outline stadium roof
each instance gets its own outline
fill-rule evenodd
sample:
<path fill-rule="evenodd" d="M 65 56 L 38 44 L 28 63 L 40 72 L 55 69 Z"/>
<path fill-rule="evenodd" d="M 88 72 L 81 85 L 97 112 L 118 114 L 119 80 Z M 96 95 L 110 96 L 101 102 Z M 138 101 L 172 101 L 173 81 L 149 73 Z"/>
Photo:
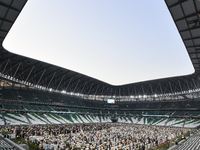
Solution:
<path fill-rule="evenodd" d="M 43 89 L 63 91 L 75 93 L 80 93 L 88 95 L 98 95 L 121 96 L 155 95 L 163 95 L 171 93 L 182 93 L 199 89 L 200 57 L 200 2 L 197 0 L 165 0 L 167 6 L 175 23 L 189 55 L 195 69 L 195 73 L 188 75 L 154 80 L 135 83 L 118 86 L 114 86 L 104 82 L 88 76 L 61 67 L 46 63 L 41 61 L 18 55 L 5 50 L 2 44 L 7 34 L 17 18 L 27 1 L 28 0 L 0 0 L 0 75 L 1 79 L 9 80 L 14 83 L 18 83 Z"/>

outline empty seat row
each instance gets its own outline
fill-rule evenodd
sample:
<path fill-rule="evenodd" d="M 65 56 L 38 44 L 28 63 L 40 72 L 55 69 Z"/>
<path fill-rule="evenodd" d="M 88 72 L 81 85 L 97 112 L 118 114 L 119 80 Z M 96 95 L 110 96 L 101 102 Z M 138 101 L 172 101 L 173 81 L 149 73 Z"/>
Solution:
<path fill-rule="evenodd" d="M 199 150 L 200 148 L 200 132 L 198 132 L 198 133 L 190 138 L 183 144 L 176 149 L 178 150 Z"/>

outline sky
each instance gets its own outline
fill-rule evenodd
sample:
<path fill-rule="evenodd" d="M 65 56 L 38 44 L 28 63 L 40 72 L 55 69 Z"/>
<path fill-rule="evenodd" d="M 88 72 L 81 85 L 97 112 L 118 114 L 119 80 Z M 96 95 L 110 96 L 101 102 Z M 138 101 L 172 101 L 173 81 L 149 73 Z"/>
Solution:
<path fill-rule="evenodd" d="M 115 0 L 59 0 L 55 2 L 54 0 L 29 0 L 8 34 L 3 44 L 4 48 L 14 53 L 39 60 L 81 73 L 100 80 L 113 85 L 120 85 L 168 77 L 192 74 L 194 71 L 191 61 L 184 45 L 164 0 L 157 0 L 153 1 Z"/>

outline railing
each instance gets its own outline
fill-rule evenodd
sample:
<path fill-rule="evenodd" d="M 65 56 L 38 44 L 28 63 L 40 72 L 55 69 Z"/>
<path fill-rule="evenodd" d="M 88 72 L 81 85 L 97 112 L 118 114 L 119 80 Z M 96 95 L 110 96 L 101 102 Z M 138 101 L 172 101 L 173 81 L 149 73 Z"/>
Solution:
<path fill-rule="evenodd" d="M 7 138 L 4 138 L 4 136 L 0 134 L 0 139 L 4 140 L 6 142 L 11 145 L 17 150 L 25 150 L 25 149 L 21 147 L 12 141 Z"/>
<path fill-rule="evenodd" d="M 175 145 L 174 140 L 175 142 L 176 138 L 178 138 L 180 142 L 182 138 L 182 136 L 187 137 L 185 136 L 190 136 L 190 132 L 186 132 L 188 133 L 184 133 L 179 136 L 176 137 L 169 141 L 166 141 L 156 146 L 157 145 L 153 145 L 149 150 L 165 150 Z"/>

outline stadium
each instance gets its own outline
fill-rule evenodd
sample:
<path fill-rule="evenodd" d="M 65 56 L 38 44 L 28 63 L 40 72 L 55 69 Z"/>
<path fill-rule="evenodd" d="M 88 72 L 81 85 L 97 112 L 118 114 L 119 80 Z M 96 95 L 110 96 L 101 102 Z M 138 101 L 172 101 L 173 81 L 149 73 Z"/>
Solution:
<path fill-rule="evenodd" d="M 199 141 L 200 137 L 197 133 L 200 123 L 200 44 L 200 4 L 198 0 L 165 0 L 166 5 L 171 15 L 184 44 L 195 70 L 194 74 L 159 79 L 116 86 L 107 83 L 80 73 L 38 60 L 15 54 L 4 48 L 2 44 L 5 38 L 26 4 L 27 0 L 0 0 L 0 104 L 0 125 L 3 132 L 10 132 L 16 136 L 28 140 L 33 143 L 41 149 L 128 149 L 166 149 L 170 147 L 181 149 L 200 149 Z M 0 138 L 0 148 L 22 149 L 7 138 L 1 137 Z M 149 136 L 140 137 L 140 133 L 144 135 L 143 130 L 154 131 L 156 135 L 157 130 L 163 131 L 156 136 L 156 138 Z M 128 130 L 135 132 L 141 129 L 136 138 Z M 175 145 L 175 139 L 177 139 L 184 144 L 180 145 Z M 107 135 L 110 139 L 101 138 Z M 31 130 L 28 135 L 25 131 Z M 162 137 L 162 133 L 165 133 L 165 138 Z M 48 132 L 42 133 L 48 128 Z M 185 139 L 189 134 L 193 135 Z M 167 135 L 166 131 L 172 134 Z M 36 131 L 41 131 L 37 135 Z M 80 139 L 86 139 L 84 142 Z"/>

